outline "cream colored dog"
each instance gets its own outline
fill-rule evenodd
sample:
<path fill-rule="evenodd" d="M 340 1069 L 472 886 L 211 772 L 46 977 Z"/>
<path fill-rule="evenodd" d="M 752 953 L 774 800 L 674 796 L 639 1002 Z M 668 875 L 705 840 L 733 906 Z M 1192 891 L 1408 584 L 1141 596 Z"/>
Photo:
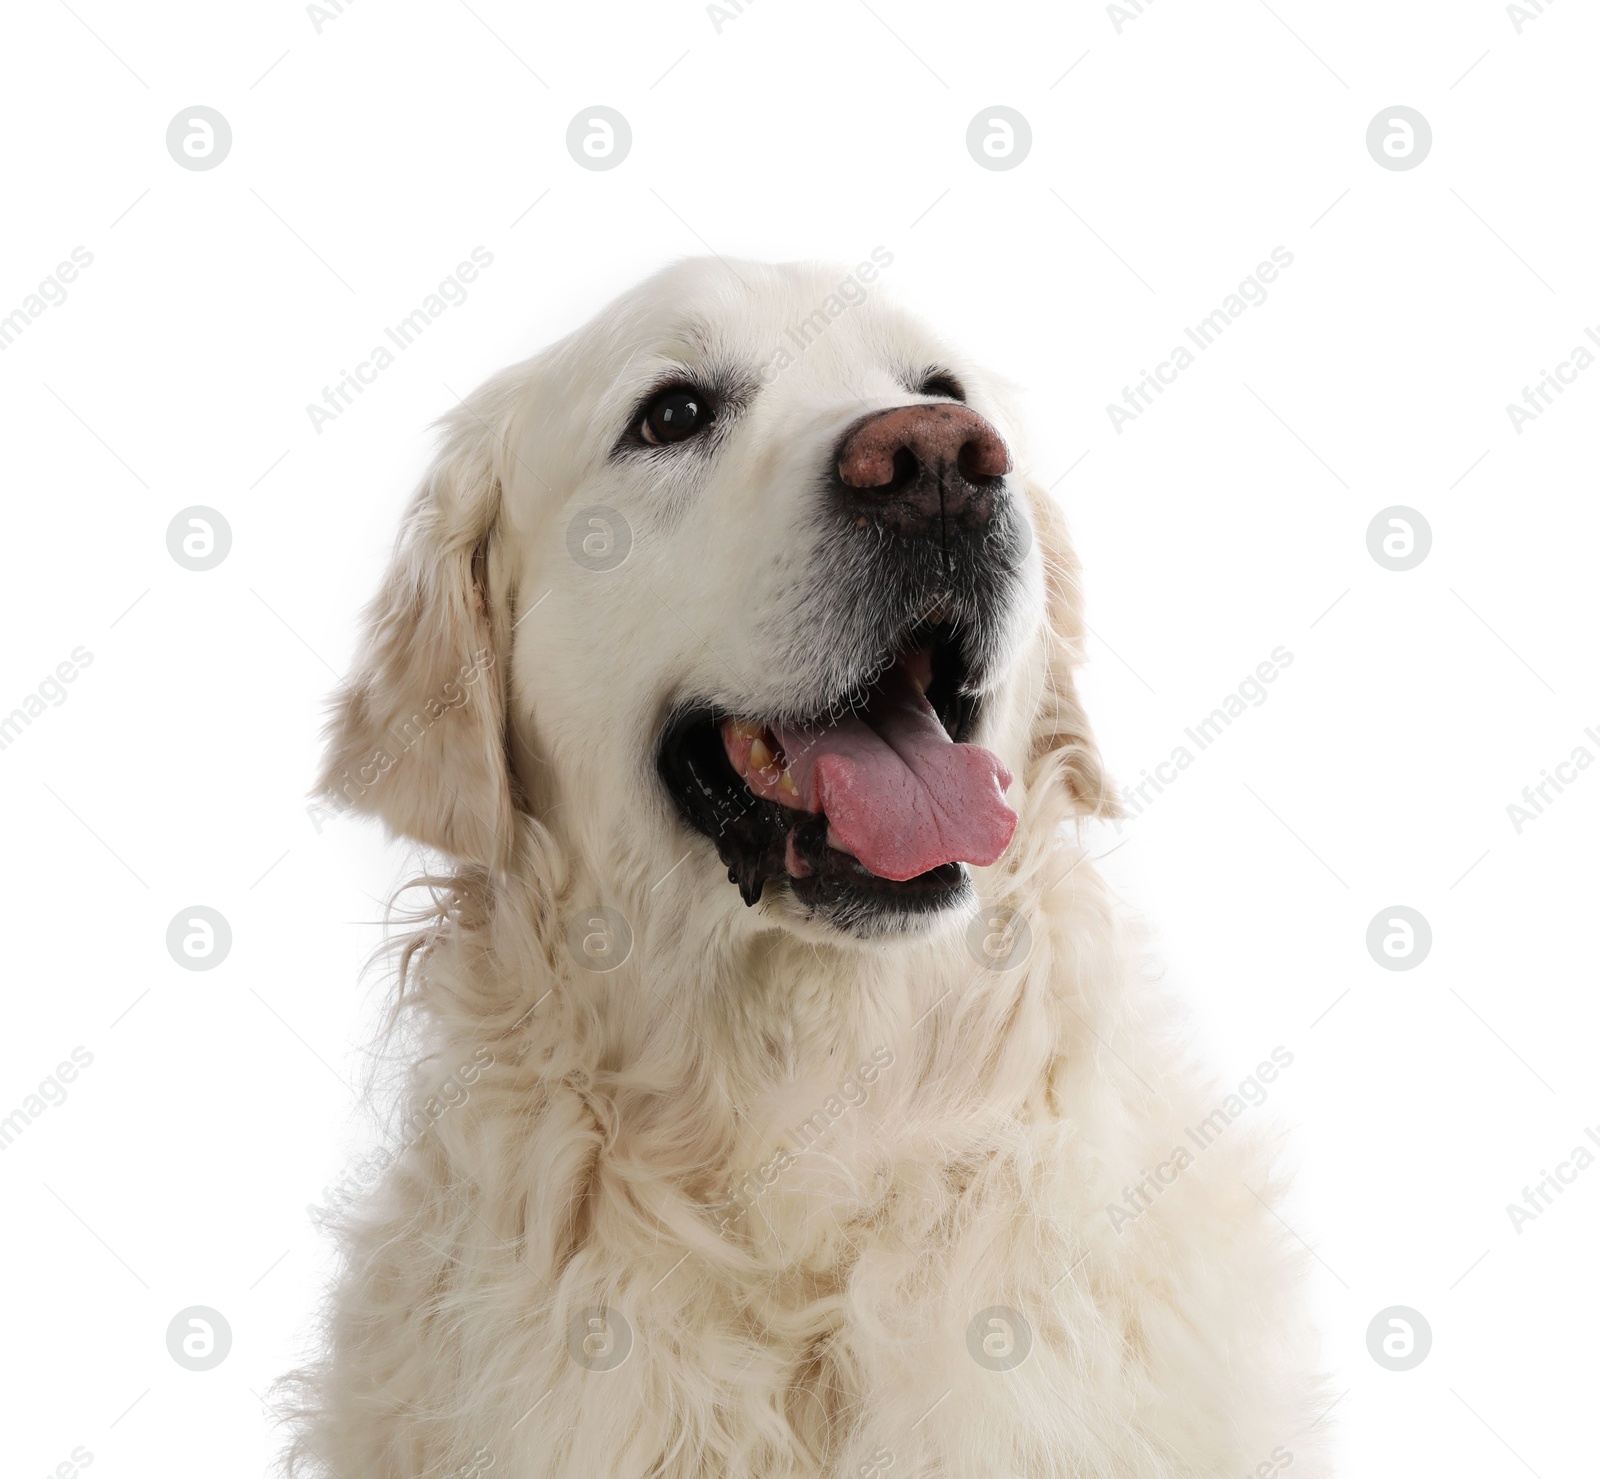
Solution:
<path fill-rule="evenodd" d="M 1238 1478 L 1324 1472 L 1311 1440 L 1314 1356 L 1266 1166 L 1241 1129 L 1177 1151 L 1216 1098 L 1187 1064 L 1074 826 L 1108 795 L 1072 676 L 1082 650 L 1077 570 L 1057 512 L 1030 482 L 1018 419 L 1002 385 L 882 298 L 880 255 L 852 272 L 698 260 L 661 272 L 563 342 L 488 382 L 448 420 L 442 451 L 412 505 L 332 729 L 325 791 L 454 861 L 429 882 L 437 906 L 403 950 L 402 1003 L 420 1038 L 409 1137 L 371 1202 L 350 1219 L 323 1359 L 295 1379 L 296 1460 L 346 1479 L 682 1479 L 731 1476 Z"/>

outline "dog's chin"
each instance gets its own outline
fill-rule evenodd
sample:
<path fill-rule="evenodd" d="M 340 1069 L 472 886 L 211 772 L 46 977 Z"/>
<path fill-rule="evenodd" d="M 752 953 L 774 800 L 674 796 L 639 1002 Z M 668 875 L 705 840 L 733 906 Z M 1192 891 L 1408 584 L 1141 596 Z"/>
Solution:
<path fill-rule="evenodd" d="M 842 935 L 869 942 L 920 938 L 933 931 L 946 916 L 954 912 L 970 914 L 976 904 L 976 894 L 966 865 L 952 862 L 899 884 L 878 878 L 858 865 L 838 876 L 788 881 L 772 900 L 771 914 L 803 936 L 835 939 Z"/>
<path fill-rule="evenodd" d="M 765 776 L 747 760 L 736 766 L 731 751 L 749 756 L 752 736 L 763 735 L 776 746 L 771 728 L 708 704 L 691 701 L 678 704 L 663 727 L 655 767 L 685 826 L 711 840 L 746 905 L 761 905 L 758 916 L 812 933 L 875 940 L 923 935 L 943 915 L 972 908 L 976 896 L 966 863 L 953 858 L 916 872 L 907 867 L 875 872 L 842 845 L 827 814 L 804 807 L 791 786 L 781 753 Z M 826 717 L 871 714 L 873 684 L 885 672 L 907 662 L 917 667 L 922 695 L 952 743 L 962 744 L 977 726 L 981 700 L 972 692 L 974 677 L 958 635 L 946 627 L 925 624 L 912 628 L 870 664 L 859 687 L 823 702 L 795 706 L 793 726 L 773 725 L 779 734 L 829 721 Z M 729 733 L 743 733 L 743 751 Z"/>

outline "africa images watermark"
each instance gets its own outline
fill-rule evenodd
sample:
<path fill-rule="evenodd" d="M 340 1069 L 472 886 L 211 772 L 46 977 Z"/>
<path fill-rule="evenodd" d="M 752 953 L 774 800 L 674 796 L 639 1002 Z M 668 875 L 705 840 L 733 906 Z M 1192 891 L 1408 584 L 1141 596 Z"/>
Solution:
<path fill-rule="evenodd" d="M 1194 1164 L 1200 1154 L 1218 1142 L 1222 1135 L 1251 1107 L 1264 1103 L 1268 1096 L 1267 1086 L 1295 1061 L 1293 1053 L 1281 1045 L 1272 1049 L 1269 1060 L 1263 1060 L 1213 1111 L 1183 1133 L 1189 1143 L 1176 1146 L 1171 1155 L 1151 1170 L 1141 1171 L 1139 1179 L 1125 1189 L 1122 1204 L 1110 1204 L 1105 1208 L 1113 1229 L 1119 1233 L 1143 1214 L 1166 1189 L 1175 1184 L 1182 1172 Z"/>
<path fill-rule="evenodd" d="M 308 3 L 305 8 L 307 16 L 313 26 L 314 32 L 319 35 L 323 32 L 325 25 L 340 17 L 354 4 L 356 0 L 327 0 L 324 4 Z"/>
<path fill-rule="evenodd" d="M 80 1044 L 71 1051 L 69 1060 L 64 1060 L 26 1096 L 18 1107 L 0 1120 L 0 1151 L 7 1149 L 23 1132 L 49 1108 L 63 1104 L 68 1096 L 67 1086 L 76 1080 L 80 1071 L 94 1063 L 94 1054 Z"/>
<path fill-rule="evenodd" d="M 895 1463 L 895 1452 L 881 1444 L 869 1457 L 858 1465 L 849 1479 L 877 1479 L 878 1475 L 886 1473 Z"/>
<path fill-rule="evenodd" d="M 1250 707 L 1261 707 L 1270 696 L 1266 685 L 1273 683 L 1294 662 L 1294 654 L 1280 644 L 1208 714 L 1194 725 L 1184 730 L 1184 735 L 1195 747 L 1191 750 L 1187 744 L 1178 744 L 1166 759 L 1142 771 L 1139 783 L 1124 785 L 1121 790 L 1123 816 L 1112 821 L 1113 829 L 1120 835 L 1124 826 L 1133 822 L 1207 749 Z"/>
<path fill-rule="evenodd" d="M 315 800 L 305 808 L 315 830 L 320 834 L 325 815 L 339 816 L 362 800 L 437 723 L 469 702 L 470 690 L 495 663 L 493 652 L 486 646 L 475 650 L 470 661 L 462 665 L 454 679 L 448 681 L 407 719 L 389 727 L 385 743 L 376 748 L 352 770 L 347 768 L 329 790 L 326 804 Z"/>
<path fill-rule="evenodd" d="M 480 1446 L 473 1454 L 453 1475 L 451 1479 L 478 1479 L 494 1467 L 495 1459 L 493 1452 L 485 1446 Z"/>
<path fill-rule="evenodd" d="M 1556 0 L 1526 0 L 1526 3 L 1515 3 L 1506 4 L 1506 13 L 1517 35 L 1522 35 L 1526 23 L 1540 19 Z"/>
<path fill-rule="evenodd" d="M 881 246 L 872 249 L 869 261 L 863 261 L 826 296 L 818 306 L 795 325 L 786 329 L 759 375 L 762 385 L 770 385 L 789 368 L 848 310 L 866 301 L 869 286 L 875 281 L 880 270 L 886 269 L 895 261 L 892 252 Z"/>
<path fill-rule="evenodd" d="M 781 1147 L 768 1161 L 744 1173 L 730 1188 L 728 1196 L 712 1210 L 720 1229 L 726 1234 L 734 1221 L 755 1206 L 758 1201 L 802 1155 L 816 1146 L 841 1118 L 867 1101 L 868 1091 L 883 1071 L 895 1063 L 894 1051 L 886 1047 L 874 1048 L 869 1060 L 861 1064 L 820 1107 L 791 1131 L 788 1138 L 799 1148 Z"/>
<path fill-rule="evenodd" d="M 1124 386 L 1122 404 L 1107 403 L 1106 410 L 1114 431 L 1121 436 L 1125 425 L 1138 419 L 1179 375 L 1197 362 L 1197 353 L 1207 352 L 1249 308 L 1259 307 L 1268 300 L 1268 284 L 1275 282 L 1281 271 L 1293 265 L 1294 257 L 1284 246 L 1273 247 L 1269 261 L 1260 262 L 1253 272 L 1238 284 L 1236 291 L 1228 293 L 1219 306 L 1192 327 L 1186 325 L 1182 333 L 1195 347 L 1195 351 L 1181 343 L 1151 372 L 1141 368 L 1133 387 Z"/>
<path fill-rule="evenodd" d="M 9 349 L 16 338 L 28 328 L 31 322 L 41 317 L 48 307 L 58 307 L 67 300 L 69 285 L 76 279 L 80 271 L 88 268 L 95 260 L 91 252 L 81 245 L 72 249 L 69 259 L 61 261 L 50 275 L 40 281 L 36 290 L 25 295 L 19 306 L 0 318 L 0 352 Z"/>
<path fill-rule="evenodd" d="M 1534 385 L 1523 389 L 1522 404 L 1508 403 L 1505 408 L 1516 435 L 1522 435 L 1526 424 L 1533 422 L 1554 405 L 1554 397 L 1565 394 L 1566 387 L 1574 384 L 1579 374 L 1596 362 L 1595 351 L 1580 343 L 1571 350 L 1568 358 L 1557 363 L 1554 374 L 1542 368 Z M 1593 326 L 1585 326 L 1582 332 L 1600 349 L 1600 335 Z"/>
<path fill-rule="evenodd" d="M 1555 1199 L 1577 1180 L 1578 1176 L 1596 1163 L 1596 1151 L 1581 1144 L 1573 1149 L 1568 1158 L 1558 1163 L 1553 1172 L 1541 1168 L 1540 1179 L 1530 1187 L 1524 1186 L 1522 1204 L 1508 1203 L 1506 1209 L 1511 1225 L 1520 1237 L 1525 1224 L 1533 1222 L 1552 1205 Z M 1584 1126 L 1582 1132 L 1596 1148 L 1600 1148 L 1600 1134 L 1596 1127 Z"/>
<path fill-rule="evenodd" d="M 1521 802 L 1507 803 L 1506 811 L 1515 833 L 1520 835 L 1526 825 L 1539 818 L 1561 793 L 1595 763 L 1595 753 L 1584 744 L 1575 746 L 1568 757 L 1549 768 L 1541 769 L 1542 780 L 1523 788 Z M 1584 736 L 1600 750 L 1600 732 L 1593 726 L 1584 729 Z"/>
<path fill-rule="evenodd" d="M 743 14 L 748 7 L 749 0 L 729 0 L 727 5 L 708 3 L 705 8 L 708 18 L 713 26 L 715 34 L 720 35 L 725 25 Z"/>
<path fill-rule="evenodd" d="M 324 1188 L 321 1203 L 306 1207 L 312 1222 L 320 1226 L 335 1221 L 371 1189 L 387 1169 L 420 1141 L 447 1112 L 465 1103 L 469 1097 L 469 1089 L 496 1060 L 487 1048 L 479 1047 L 472 1060 L 462 1064 L 438 1086 L 437 1090 L 413 1110 L 402 1126 L 405 1136 L 394 1149 L 382 1146 L 354 1161 L 339 1180 Z"/>
<path fill-rule="evenodd" d="M 34 721 L 46 712 L 46 705 L 58 707 L 65 703 L 68 695 L 65 685 L 75 682 L 81 671 L 94 663 L 94 654 L 81 645 L 72 650 L 68 659 L 63 660 L 9 713 L 0 718 L 0 751 L 9 748 Z"/>
<path fill-rule="evenodd" d="M 1125 25 L 1139 18 L 1154 4 L 1154 0 L 1126 0 L 1125 4 L 1109 3 L 1105 7 L 1107 15 L 1117 35 L 1123 34 Z"/>
<path fill-rule="evenodd" d="M 395 363 L 448 308 L 459 308 L 468 300 L 468 286 L 495 261 L 492 253 L 480 245 L 471 250 L 470 260 L 458 263 L 453 273 L 438 283 L 436 291 L 426 294 L 420 304 L 396 323 L 383 329 L 384 336 L 395 348 L 381 343 L 372 349 L 367 358 L 358 362 L 353 372 L 342 368 L 333 387 L 324 386 L 321 402 L 308 402 L 305 408 L 315 433 L 321 435 L 325 424 L 336 420 L 381 373 Z"/>

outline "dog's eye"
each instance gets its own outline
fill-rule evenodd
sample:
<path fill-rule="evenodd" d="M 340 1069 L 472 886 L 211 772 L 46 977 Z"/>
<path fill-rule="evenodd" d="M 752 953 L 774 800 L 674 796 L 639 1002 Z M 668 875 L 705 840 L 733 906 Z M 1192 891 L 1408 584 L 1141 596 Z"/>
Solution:
<path fill-rule="evenodd" d="M 956 378 L 947 372 L 937 371 L 926 375 L 917 388 L 916 394 L 934 397 L 943 397 L 964 403 L 966 399 L 964 389 Z"/>
<path fill-rule="evenodd" d="M 664 445 L 683 441 L 704 429 L 711 419 L 709 401 L 699 392 L 689 387 L 677 386 L 659 393 L 646 407 L 639 429 L 644 440 L 651 445 Z"/>

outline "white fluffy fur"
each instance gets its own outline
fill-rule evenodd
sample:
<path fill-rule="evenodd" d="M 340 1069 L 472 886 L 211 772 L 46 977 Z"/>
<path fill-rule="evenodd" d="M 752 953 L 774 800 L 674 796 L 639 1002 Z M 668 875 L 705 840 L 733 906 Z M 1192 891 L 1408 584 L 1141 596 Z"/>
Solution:
<path fill-rule="evenodd" d="M 908 402 L 904 366 L 951 367 L 1027 466 L 1005 389 L 870 289 L 753 400 L 714 457 L 647 474 L 607 456 L 641 394 L 674 365 L 768 365 L 781 335 L 833 293 L 844 271 L 692 261 L 663 272 L 543 355 L 500 375 L 448 421 L 441 455 L 412 505 L 355 674 L 334 718 L 325 787 L 454 861 L 431 885 L 436 906 L 406 947 L 401 1002 L 421 1041 L 408 1102 L 426 1126 L 349 1223 L 321 1359 L 292 1380 L 297 1465 L 351 1479 L 814 1477 L 1228 1479 L 1284 1468 L 1315 1475 L 1313 1343 L 1298 1301 L 1299 1267 L 1263 1198 L 1274 1197 L 1265 1154 L 1235 1126 L 1120 1232 L 1106 1212 L 1220 1097 L 1192 1067 L 1073 824 L 1103 804 L 1100 764 L 1072 686 L 1081 628 L 1074 560 L 1047 499 L 1022 481 L 1035 529 L 1021 618 L 979 736 L 1015 771 L 1016 840 L 994 868 L 972 870 L 983 904 L 1018 909 L 1032 930 L 1026 962 L 1006 973 L 981 968 L 964 944 L 968 916 L 942 917 L 907 936 L 858 941 L 804 920 L 776 891 L 747 911 L 708 842 L 678 821 L 651 764 L 656 731 L 670 702 L 690 690 L 757 712 L 824 680 L 832 655 L 784 648 L 782 614 L 815 579 L 805 489 L 841 429 L 865 410 Z M 579 568 L 565 551 L 572 514 L 595 504 L 622 511 L 634 530 L 628 563 L 606 575 Z M 572 923 L 603 904 L 632 922 L 632 953 L 614 972 L 582 970 L 566 944 Z M 994 1305 L 1021 1313 L 1033 1347 L 1015 1370 L 990 1371 L 969 1354 L 968 1325 Z M 633 1346 L 615 1370 L 590 1370 L 569 1355 L 569 1326 L 594 1306 Z"/>

